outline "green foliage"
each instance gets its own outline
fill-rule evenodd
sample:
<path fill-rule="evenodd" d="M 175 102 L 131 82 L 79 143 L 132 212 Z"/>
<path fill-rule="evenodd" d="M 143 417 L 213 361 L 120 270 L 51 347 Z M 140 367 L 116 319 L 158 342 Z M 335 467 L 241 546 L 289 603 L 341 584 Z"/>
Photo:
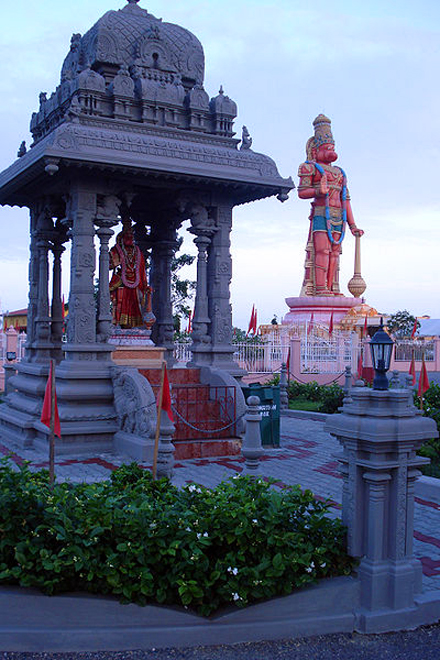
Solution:
<path fill-rule="evenodd" d="M 177 323 L 175 319 L 176 331 L 181 331 L 180 318 L 188 319 L 190 312 L 190 308 L 189 304 L 192 299 L 196 289 L 196 282 L 188 279 L 181 279 L 180 274 L 180 270 L 185 266 L 189 266 L 195 261 L 195 256 L 184 253 L 177 255 L 178 250 L 180 250 L 183 242 L 183 237 L 181 236 L 177 239 L 178 245 L 176 252 L 171 261 L 171 296 L 173 307 L 174 319 L 179 318 Z"/>
<path fill-rule="evenodd" d="M 310 491 L 303 492 L 296 486 L 280 491 L 261 480 L 238 476 L 211 490 L 192 484 L 178 491 L 167 479 L 154 482 L 150 474 L 134 464 L 116 469 L 109 481 L 93 484 L 58 484 L 50 491 L 47 472 L 32 474 L 26 466 L 18 470 L 3 459 L 0 463 L 0 583 L 35 587 L 48 594 L 74 590 L 116 595 L 122 602 L 159 603 L 189 607 L 204 615 L 209 615 L 223 605 L 234 604 L 244 606 L 254 601 L 288 593 L 320 578 L 350 573 L 354 562 L 345 552 L 345 531 L 341 522 L 327 517 L 328 504 L 316 501 Z"/>
<path fill-rule="evenodd" d="M 304 400 L 319 403 L 318 410 L 320 412 L 331 414 L 335 413 L 342 404 L 344 394 L 342 389 L 338 384 L 334 383 L 330 385 L 320 385 L 315 381 L 308 383 L 300 383 L 296 381 L 291 381 L 288 388 L 289 406 L 295 408 L 295 400 Z"/>
<path fill-rule="evenodd" d="M 430 439 L 424 443 L 418 452 L 421 455 L 430 458 L 431 464 L 420 468 L 424 475 L 440 478 L 440 439 Z M 433 382 L 423 396 L 423 405 L 424 415 L 433 418 L 437 425 L 437 429 L 440 431 L 440 386 Z M 421 404 L 419 397 L 414 392 L 414 403 L 419 409 Z"/>
<path fill-rule="evenodd" d="M 413 330 L 416 317 L 410 314 L 406 309 L 402 311 L 398 311 L 391 315 L 387 323 L 387 327 L 390 333 L 394 334 L 395 337 L 400 338 L 410 338 Z M 417 321 L 417 328 L 420 328 L 420 322 Z"/>

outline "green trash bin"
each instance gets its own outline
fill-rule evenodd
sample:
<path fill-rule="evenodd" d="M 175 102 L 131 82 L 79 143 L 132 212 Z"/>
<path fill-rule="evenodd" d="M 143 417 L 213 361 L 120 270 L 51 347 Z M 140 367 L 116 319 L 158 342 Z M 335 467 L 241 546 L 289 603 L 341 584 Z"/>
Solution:
<path fill-rule="evenodd" d="M 258 384 L 253 384 L 249 386 L 242 387 L 243 393 L 246 401 L 250 395 L 258 396 L 260 400 L 259 411 L 262 415 L 260 425 L 261 437 L 263 446 L 270 446 L 279 447 L 280 443 L 280 386 L 266 386 Z"/>

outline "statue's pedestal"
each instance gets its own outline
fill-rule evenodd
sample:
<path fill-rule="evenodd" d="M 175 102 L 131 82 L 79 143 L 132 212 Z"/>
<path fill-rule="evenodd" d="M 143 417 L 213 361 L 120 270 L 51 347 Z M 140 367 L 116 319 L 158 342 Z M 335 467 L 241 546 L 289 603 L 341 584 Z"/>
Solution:
<path fill-rule="evenodd" d="M 161 368 L 164 358 L 165 348 L 155 346 L 150 338 L 151 330 L 142 328 L 127 329 L 115 328 L 108 342 L 116 347 L 112 354 L 112 359 L 115 364 L 122 366 L 131 366 L 144 369 L 156 369 Z"/>
<path fill-rule="evenodd" d="M 112 358 L 114 363 L 121 366 L 132 366 L 144 369 L 157 369 L 161 368 L 164 358 L 165 349 L 161 347 L 151 346 L 140 346 L 120 345 L 112 354 Z"/>
<path fill-rule="evenodd" d="M 285 315 L 282 321 L 282 325 L 299 324 L 310 321 L 313 313 L 313 319 L 315 323 L 329 324 L 333 312 L 333 322 L 336 324 L 342 320 L 350 309 L 362 304 L 363 298 L 358 298 L 334 295 L 336 296 L 310 296 L 290 297 L 285 299 L 290 311 Z"/>

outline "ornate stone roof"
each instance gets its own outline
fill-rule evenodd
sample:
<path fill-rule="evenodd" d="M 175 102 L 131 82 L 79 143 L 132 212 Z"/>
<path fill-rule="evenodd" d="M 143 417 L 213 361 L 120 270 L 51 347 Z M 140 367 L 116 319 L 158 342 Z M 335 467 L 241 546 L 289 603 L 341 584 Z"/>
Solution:
<path fill-rule="evenodd" d="M 136 73 L 140 75 L 147 69 L 181 75 L 183 82 L 192 87 L 195 83 L 203 84 L 204 76 L 204 53 L 201 43 L 191 32 L 177 25 L 164 22 L 154 16 L 131 0 L 125 7 L 116 11 L 109 11 L 82 37 L 76 34 L 72 36 L 71 49 L 65 60 L 62 68 L 61 81 L 75 78 L 79 67 L 88 65 L 95 70 L 105 65 L 116 68 L 116 72 L 123 65 L 137 69 Z"/>

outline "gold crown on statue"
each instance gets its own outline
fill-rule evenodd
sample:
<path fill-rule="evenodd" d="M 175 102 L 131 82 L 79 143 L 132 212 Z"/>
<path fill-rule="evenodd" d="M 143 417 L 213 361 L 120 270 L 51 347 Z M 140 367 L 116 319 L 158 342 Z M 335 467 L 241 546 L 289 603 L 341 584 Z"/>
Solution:
<path fill-rule="evenodd" d="M 313 139 L 315 147 L 317 148 L 323 144 L 335 144 L 331 129 L 331 120 L 324 115 L 320 113 L 313 122 L 313 125 L 315 130 L 315 134 Z"/>

